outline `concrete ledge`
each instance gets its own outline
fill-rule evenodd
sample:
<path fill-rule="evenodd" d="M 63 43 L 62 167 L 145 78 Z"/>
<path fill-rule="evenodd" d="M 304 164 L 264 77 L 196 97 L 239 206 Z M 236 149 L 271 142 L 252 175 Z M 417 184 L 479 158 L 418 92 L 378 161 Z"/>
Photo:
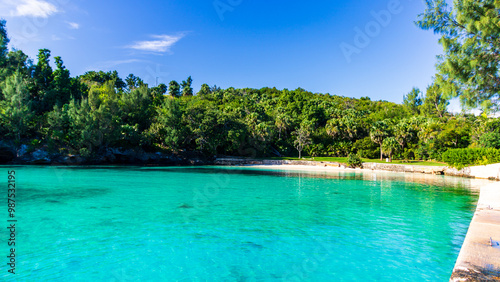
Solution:
<path fill-rule="evenodd" d="M 363 169 L 372 170 L 376 170 L 397 172 L 420 173 L 429 174 L 454 176 L 485 179 L 496 180 L 500 180 L 500 164 L 495 164 L 482 166 L 468 167 L 461 170 L 444 166 L 432 166 L 410 165 L 386 163 L 363 163 Z M 346 164 L 333 162 L 304 161 L 290 160 L 262 160 L 239 158 L 218 158 L 214 161 L 216 165 L 299 165 L 316 166 L 329 167 L 346 168 Z"/>
<path fill-rule="evenodd" d="M 480 197 L 476 211 L 463 244 L 452 275 L 450 281 L 500 281 L 500 187 L 500 183 L 494 183 L 481 188 Z"/>

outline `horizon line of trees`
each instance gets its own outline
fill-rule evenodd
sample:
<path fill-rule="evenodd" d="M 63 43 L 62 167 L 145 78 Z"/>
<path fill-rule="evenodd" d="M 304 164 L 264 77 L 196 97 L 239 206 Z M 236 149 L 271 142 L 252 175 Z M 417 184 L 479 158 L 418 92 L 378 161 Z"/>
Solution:
<path fill-rule="evenodd" d="M 442 160 L 442 154 L 449 149 L 464 148 L 500 148 L 500 119 L 463 113 L 453 114 L 447 111 L 450 99 L 457 95 L 471 105 L 482 105 L 485 112 L 498 106 L 495 99 L 498 93 L 493 91 L 495 80 L 482 81 L 482 94 L 474 94 L 461 76 L 467 74 L 462 68 L 461 73 L 453 73 L 451 68 L 444 68 L 458 60 L 459 40 L 453 41 L 453 36 L 464 36 L 459 32 L 445 31 L 441 22 L 449 19 L 433 17 L 433 4 L 446 9 L 444 1 L 427 1 L 429 9 L 421 16 L 421 28 L 435 28 L 455 43 L 455 49 L 448 49 L 448 58 L 443 57 L 434 82 L 423 92 L 415 88 L 405 95 L 403 104 L 381 101 L 372 101 L 368 96 L 357 99 L 326 94 L 312 93 L 300 88 L 294 90 L 270 88 L 254 89 L 220 88 L 203 84 L 197 94 L 193 92 L 191 76 L 180 83 L 173 81 L 150 88 L 142 79 L 131 74 L 123 80 L 116 72 L 91 71 L 73 78 L 60 57 L 54 57 L 55 69 L 50 64 L 51 51 L 46 49 L 39 50 L 36 64 L 20 50 L 8 50 L 8 39 L 4 21 L 0 21 L 0 135 L 3 141 L 19 145 L 28 143 L 31 150 L 44 147 L 53 152 L 89 156 L 102 153 L 111 148 L 139 148 L 146 151 L 200 151 L 208 155 L 259 156 L 292 156 L 297 155 L 345 157 L 352 153 L 368 158 L 373 158 L 426 159 Z M 491 70 L 481 72 L 477 69 L 471 71 L 476 75 L 492 76 Z M 478 67 L 481 61 L 475 61 L 473 67 Z M 484 95 L 486 88 L 493 92 Z"/>

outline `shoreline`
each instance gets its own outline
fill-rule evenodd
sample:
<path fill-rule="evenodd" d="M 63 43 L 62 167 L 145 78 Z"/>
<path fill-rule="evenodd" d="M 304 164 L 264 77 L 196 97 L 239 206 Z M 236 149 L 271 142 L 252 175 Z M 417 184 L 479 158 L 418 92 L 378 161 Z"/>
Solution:
<path fill-rule="evenodd" d="M 474 216 L 471 222 L 454 269 L 450 281 L 500 281 L 500 183 L 492 183 L 481 188 L 480 192 L 480 196 Z"/>

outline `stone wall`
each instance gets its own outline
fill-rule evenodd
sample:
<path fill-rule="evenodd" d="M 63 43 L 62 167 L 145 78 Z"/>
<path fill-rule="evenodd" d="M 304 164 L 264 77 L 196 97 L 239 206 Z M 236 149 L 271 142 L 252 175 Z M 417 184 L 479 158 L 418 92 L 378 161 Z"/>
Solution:
<path fill-rule="evenodd" d="M 415 173 L 419 173 L 439 175 L 457 176 L 462 177 L 487 179 L 496 180 L 500 180 L 500 164 L 495 164 L 483 166 L 468 167 L 461 170 L 444 166 L 432 166 L 410 165 L 386 163 L 363 163 L 363 169 L 372 170 L 376 170 L 396 172 Z M 346 164 L 331 162 L 305 161 L 287 160 L 262 160 L 238 158 L 219 158 L 215 160 L 215 165 L 297 165 L 316 166 L 329 167 L 346 168 Z"/>

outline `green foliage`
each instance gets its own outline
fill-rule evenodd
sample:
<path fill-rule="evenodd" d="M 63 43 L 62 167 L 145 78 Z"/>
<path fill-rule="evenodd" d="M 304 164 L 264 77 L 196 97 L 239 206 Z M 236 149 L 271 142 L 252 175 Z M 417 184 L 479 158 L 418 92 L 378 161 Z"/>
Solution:
<path fill-rule="evenodd" d="M 299 159 L 301 158 L 301 154 L 305 146 L 309 145 L 311 144 L 310 131 L 310 126 L 306 124 L 302 124 L 296 131 L 292 132 L 292 135 L 295 136 L 294 143 L 294 145 L 297 150 L 299 154 Z"/>
<path fill-rule="evenodd" d="M 169 85 L 168 89 L 169 95 L 175 98 L 180 96 L 180 86 L 178 82 L 173 80 L 173 81 L 170 82 Z"/>
<path fill-rule="evenodd" d="M 362 123 L 361 118 L 363 117 L 364 113 L 352 109 L 348 109 L 344 111 L 335 111 L 331 114 L 333 118 L 329 120 L 326 124 L 326 129 L 327 133 L 335 139 L 352 141 L 357 139 L 358 135 L 362 132 Z"/>
<path fill-rule="evenodd" d="M 26 82 L 18 72 L 17 72 L 10 76 L 0 85 L 3 95 L 3 99 L 0 103 L 0 114 L 1 118 L 0 123 L 6 132 L 6 137 L 12 137 L 19 142 L 22 137 L 27 137 L 30 129 L 33 116 L 33 113 L 31 109 L 31 102 L 29 99 L 29 94 Z"/>
<path fill-rule="evenodd" d="M 487 148 L 491 148 L 500 149 L 500 133 L 498 132 L 487 132 L 479 137 L 479 145 L 482 147 Z"/>
<path fill-rule="evenodd" d="M 370 130 L 370 137 L 372 141 L 380 146 L 380 158 L 382 161 L 383 155 L 383 151 L 382 146 L 384 139 L 385 139 L 390 135 L 390 131 L 389 124 L 384 120 L 382 121 L 378 121 L 374 123 Z"/>
<path fill-rule="evenodd" d="M 352 168 L 354 168 L 358 167 L 362 168 L 362 160 L 360 156 L 360 155 L 352 153 L 348 155 L 347 161 L 347 165 Z"/>
<path fill-rule="evenodd" d="M 9 39 L 7 35 L 6 24 L 5 20 L 0 20 L 0 67 L 3 67 L 5 64 L 7 59 L 7 55 Z"/>
<path fill-rule="evenodd" d="M 193 88 L 191 87 L 192 85 L 193 80 L 192 80 L 191 76 L 189 76 L 186 81 L 182 81 L 181 85 L 182 89 L 182 96 L 193 96 Z"/>
<path fill-rule="evenodd" d="M 133 90 L 137 88 L 145 86 L 145 84 L 141 78 L 137 77 L 132 74 L 129 74 L 129 75 L 125 80 L 126 85 L 129 90 Z"/>
<path fill-rule="evenodd" d="M 466 148 L 464 149 L 451 149 L 443 153 L 442 159 L 449 165 L 458 169 L 461 169 L 468 166 L 477 165 L 485 165 L 500 162 L 500 150 L 493 148 Z"/>
<path fill-rule="evenodd" d="M 389 156 L 389 160 L 392 161 L 392 156 L 400 149 L 400 145 L 396 139 L 395 137 L 389 137 L 385 139 L 384 139 L 381 147 L 383 152 Z"/>
<path fill-rule="evenodd" d="M 403 103 L 407 110 L 411 115 L 419 115 L 420 113 L 420 107 L 422 104 L 422 97 L 421 99 L 422 94 L 419 88 L 413 88 L 411 92 L 404 96 L 404 101 Z"/>
<path fill-rule="evenodd" d="M 410 163 L 413 159 L 440 160 L 447 149 L 474 147 L 500 148 L 500 119 L 468 115 L 453 115 L 446 112 L 450 88 L 445 76 L 439 75 L 429 88 L 423 102 L 419 89 L 414 89 L 406 95 L 403 105 L 385 101 L 373 101 L 366 97 L 357 99 L 326 94 L 312 93 L 301 88 L 293 90 L 272 88 L 252 89 L 222 88 L 203 84 L 197 95 L 193 97 L 192 78 L 188 77 L 180 86 L 176 81 L 151 87 L 132 74 L 123 81 L 116 72 L 90 71 L 79 77 L 72 77 L 60 57 L 55 57 L 55 70 L 50 67 L 50 50 L 40 49 L 36 65 L 21 51 L 6 52 L 5 23 L 0 22 L 0 134 L 4 140 L 19 144 L 29 144 L 32 139 L 37 139 L 40 147 L 47 146 L 54 151 L 91 156 L 105 152 L 112 148 L 139 148 L 145 150 L 196 151 L 211 155 L 228 155 L 252 157 L 293 156 L 297 150 L 301 158 L 304 152 L 314 157 L 354 158 L 354 154 L 367 158 L 383 158 L 383 151 L 391 158 L 403 158 Z"/>
<path fill-rule="evenodd" d="M 420 19 L 417 23 L 422 29 L 431 30 L 441 35 L 440 43 L 444 50 L 444 55 L 439 57 L 438 70 L 439 74 L 436 78 L 444 84 L 442 88 L 447 96 L 459 96 L 464 104 L 471 107 L 481 107 L 486 111 L 497 108 L 500 90 L 499 75 L 500 62 L 499 58 L 500 44 L 500 2 L 496 0 L 477 1 L 473 0 L 456 0 L 451 10 L 445 0 L 428 0 L 425 12 L 420 15 Z"/>
<path fill-rule="evenodd" d="M 79 77 L 79 79 L 82 83 L 86 84 L 89 88 L 95 85 L 101 85 L 106 83 L 111 82 L 116 90 L 123 91 L 126 86 L 126 84 L 119 76 L 117 71 L 109 72 L 105 72 L 101 71 L 97 72 L 93 71 L 90 71 Z"/>
<path fill-rule="evenodd" d="M 442 117 L 445 115 L 447 108 L 449 104 L 449 99 L 445 95 L 443 88 L 435 82 L 435 83 L 428 87 L 426 93 L 422 107 L 422 112 L 425 116 L 432 117 Z"/>
<path fill-rule="evenodd" d="M 356 140 L 356 141 L 353 146 L 357 153 L 358 154 L 363 158 L 372 159 L 379 157 L 379 148 L 376 143 L 373 142 L 370 137 L 364 137 L 366 138 Z"/>

